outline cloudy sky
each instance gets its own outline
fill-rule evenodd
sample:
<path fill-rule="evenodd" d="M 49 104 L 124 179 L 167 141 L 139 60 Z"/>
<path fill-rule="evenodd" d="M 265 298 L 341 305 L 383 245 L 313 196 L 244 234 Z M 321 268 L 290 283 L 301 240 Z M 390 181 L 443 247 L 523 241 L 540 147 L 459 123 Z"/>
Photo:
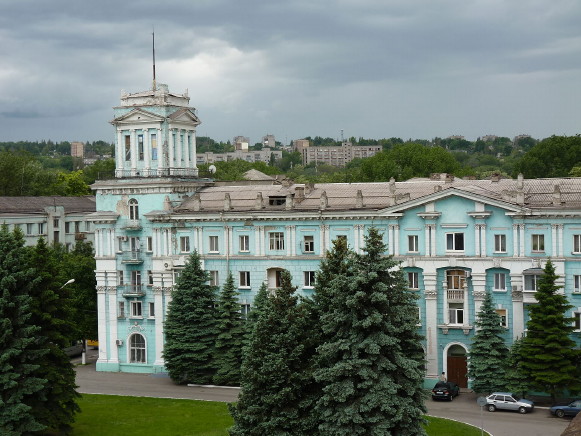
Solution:
<path fill-rule="evenodd" d="M 151 32 L 155 28 L 157 81 L 168 84 L 172 93 L 188 91 L 202 121 L 197 134 L 225 141 L 237 135 L 248 136 L 253 144 L 268 132 L 284 143 L 306 136 L 344 137 L 385 138 L 392 137 L 429 139 L 459 134 L 470 140 L 488 134 L 512 137 L 523 132 L 537 138 L 581 133 L 581 1 L 575 0 L 179 0 L 154 1 L 2 0 L 0 18 L 0 140 L 114 140 L 112 107 L 118 105 L 121 91 L 136 92 L 150 89 L 152 80 Z"/>

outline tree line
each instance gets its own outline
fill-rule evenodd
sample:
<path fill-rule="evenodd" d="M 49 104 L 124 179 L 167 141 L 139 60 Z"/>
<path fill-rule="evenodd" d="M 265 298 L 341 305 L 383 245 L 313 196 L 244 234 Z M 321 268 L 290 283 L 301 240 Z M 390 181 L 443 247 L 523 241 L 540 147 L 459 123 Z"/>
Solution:
<path fill-rule="evenodd" d="M 208 284 L 208 274 L 201 268 L 198 253 L 192 253 L 174 288 L 165 326 L 166 344 L 163 352 L 166 368 L 174 382 L 204 384 L 209 382 L 242 386 L 239 401 L 229 407 L 235 423 L 230 430 L 231 435 L 296 434 L 384 434 L 417 435 L 425 434 L 422 425 L 425 411 L 423 390 L 424 356 L 417 327 L 417 309 L 415 299 L 393 258 L 384 256 L 386 248 L 377 229 L 371 228 L 362 255 L 352 252 L 343 239 L 336 240 L 317 272 L 313 299 L 298 298 L 289 271 L 282 271 L 278 288 L 270 291 L 263 284 L 255 299 L 253 309 L 245 320 L 241 317 L 238 297 L 231 274 L 219 292 Z"/>
<path fill-rule="evenodd" d="M 4 224 L 0 229 L 0 434 L 10 436 L 48 432 L 68 433 L 79 409 L 77 401 L 80 396 L 76 390 L 75 373 L 70 359 L 64 351 L 72 342 L 81 338 L 96 338 L 97 318 L 93 251 L 90 243 L 78 242 L 73 252 L 67 253 L 60 245 L 50 246 L 41 238 L 35 247 L 25 247 L 22 233 L 18 229 L 10 232 Z M 66 283 L 72 278 L 76 279 L 74 283 Z"/>

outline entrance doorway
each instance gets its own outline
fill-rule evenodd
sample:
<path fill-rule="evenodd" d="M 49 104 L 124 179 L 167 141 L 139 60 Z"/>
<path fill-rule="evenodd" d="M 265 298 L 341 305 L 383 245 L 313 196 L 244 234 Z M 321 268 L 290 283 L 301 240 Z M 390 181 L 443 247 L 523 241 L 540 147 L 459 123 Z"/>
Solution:
<path fill-rule="evenodd" d="M 467 365 L 467 360 L 466 351 L 461 345 L 453 345 L 448 349 L 447 358 L 447 379 L 452 382 L 456 383 L 460 388 L 468 388 Z"/>

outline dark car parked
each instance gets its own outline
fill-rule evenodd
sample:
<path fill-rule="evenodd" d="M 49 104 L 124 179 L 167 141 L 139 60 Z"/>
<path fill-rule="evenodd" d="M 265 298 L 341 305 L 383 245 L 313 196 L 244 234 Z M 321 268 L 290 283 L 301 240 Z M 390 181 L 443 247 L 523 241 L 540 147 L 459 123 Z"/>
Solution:
<path fill-rule="evenodd" d="M 452 382 L 442 381 L 438 381 L 432 390 L 432 400 L 443 399 L 450 401 L 452 401 L 454 396 L 458 396 L 460 390 L 459 386 Z"/>
<path fill-rule="evenodd" d="M 560 418 L 567 416 L 571 416 L 573 417 L 577 415 L 581 410 L 581 400 L 576 400 L 566 405 L 554 406 L 550 408 L 550 412 Z"/>

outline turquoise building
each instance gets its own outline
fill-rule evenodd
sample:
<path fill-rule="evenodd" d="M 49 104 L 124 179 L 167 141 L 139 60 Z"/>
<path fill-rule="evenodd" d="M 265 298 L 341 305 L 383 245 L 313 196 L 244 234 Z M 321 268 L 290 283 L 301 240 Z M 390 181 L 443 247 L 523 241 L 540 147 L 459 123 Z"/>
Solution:
<path fill-rule="evenodd" d="M 530 305 L 537 304 L 533 293 L 547 258 L 554 262 L 562 290 L 575 307 L 572 311 L 579 340 L 581 322 L 581 179 L 514 179 L 462 180 L 446 174 L 400 182 L 345 184 L 296 184 L 290 181 L 263 178 L 227 184 L 197 177 L 195 131 L 200 122 L 186 95 L 171 94 L 164 84 L 158 89 L 136 94 L 123 94 L 112 124 L 117 128 L 116 179 L 95 183 L 97 211 L 88 218 L 94 223 L 97 269 L 100 350 L 96 368 L 101 371 L 163 372 L 164 319 L 173 286 L 190 253 L 197 249 L 214 285 L 222 285 L 229 271 L 233 272 L 240 295 L 241 312 L 245 313 L 252 309 L 254 296 L 264 281 L 272 290 L 278 286 L 282 269 L 289 270 L 302 295 L 312 295 L 316 269 L 335 238 L 345 238 L 353 249 L 360 253 L 367 230 L 373 225 L 382 231 L 390 254 L 400 261 L 412 291 L 418 294 L 418 328 L 424 337 L 427 385 L 443 371 L 461 386 L 467 386 L 467 355 L 475 329 L 475 319 L 486 293 L 490 291 L 506 332 L 507 343 L 524 333 Z"/>

